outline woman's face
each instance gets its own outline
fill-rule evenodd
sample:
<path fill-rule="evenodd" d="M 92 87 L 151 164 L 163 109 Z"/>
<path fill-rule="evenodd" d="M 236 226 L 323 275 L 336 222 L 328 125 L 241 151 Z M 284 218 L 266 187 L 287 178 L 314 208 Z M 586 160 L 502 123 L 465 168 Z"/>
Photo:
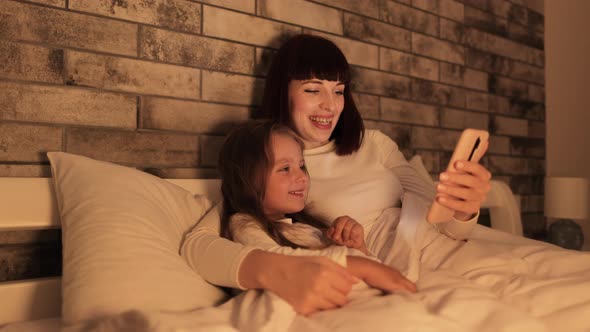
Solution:
<path fill-rule="evenodd" d="M 293 128 L 303 141 L 306 149 L 318 147 L 328 143 L 331 135 L 337 123 L 344 106 L 344 92 L 345 86 L 343 82 L 315 79 L 307 80 L 292 80 L 289 84 L 289 101 L 291 120 Z"/>

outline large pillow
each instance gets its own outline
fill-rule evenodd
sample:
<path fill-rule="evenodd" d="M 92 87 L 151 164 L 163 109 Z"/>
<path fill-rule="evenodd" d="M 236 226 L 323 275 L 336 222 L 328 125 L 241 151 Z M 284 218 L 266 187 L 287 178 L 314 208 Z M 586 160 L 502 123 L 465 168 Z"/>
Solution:
<path fill-rule="evenodd" d="M 432 178 L 425 166 L 422 159 L 420 155 L 414 155 L 409 161 L 410 166 L 414 168 L 420 177 L 424 179 L 425 181 L 434 185 L 435 183 Z"/>
<path fill-rule="evenodd" d="M 179 248 L 183 237 L 212 205 L 204 196 L 193 196 L 190 192 L 157 177 L 134 169 L 67 153 L 53 152 L 48 153 L 55 185 L 55 191 L 62 221 L 63 266 L 62 294 L 63 298 L 62 317 L 67 324 L 119 313 L 130 309 L 162 311 L 184 311 L 217 304 L 225 299 L 225 293 L 220 289 L 206 282 L 189 267 L 179 254 Z"/>

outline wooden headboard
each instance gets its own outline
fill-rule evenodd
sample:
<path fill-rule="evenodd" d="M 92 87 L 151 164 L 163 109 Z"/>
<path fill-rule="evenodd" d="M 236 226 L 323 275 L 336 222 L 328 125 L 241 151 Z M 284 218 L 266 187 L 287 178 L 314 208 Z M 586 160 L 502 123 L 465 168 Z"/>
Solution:
<path fill-rule="evenodd" d="M 51 178 L 0 178 L 0 230 L 48 229 L 60 227 L 59 214 L 53 191 Z M 0 282 L 0 326 L 6 323 L 60 316 L 61 306 L 61 277 L 52 277 L 18 281 Z M 492 181 L 492 188 L 483 206 L 490 209 L 491 221 L 492 228 L 508 232 L 513 234 L 522 235 L 522 227 L 519 209 L 515 198 L 509 187 L 504 182 Z M 194 194 L 203 194 L 215 201 L 220 200 L 219 180 L 211 179 L 166 179 L 170 182 L 174 183 L 186 189 Z"/>

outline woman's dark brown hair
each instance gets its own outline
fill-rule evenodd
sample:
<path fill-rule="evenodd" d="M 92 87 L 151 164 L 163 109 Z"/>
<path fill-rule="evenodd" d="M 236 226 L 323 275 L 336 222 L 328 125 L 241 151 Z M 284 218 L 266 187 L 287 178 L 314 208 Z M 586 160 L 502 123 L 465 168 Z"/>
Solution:
<path fill-rule="evenodd" d="M 313 78 L 334 81 L 339 81 L 345 83 L 344 96 L 344 108 L 330 138 L 336 145 L 336 154 L 341 155 L 351 154 L 359 149 L 364 135 L 364 125 L 360 114 L 354 102 L 350 89 L 350 82 L 351 78 L 350 67 L 345 57 L 341 51 L 333 42 L 321 37 L 302 34 L 293 37 L 286 41 L 274 56 L 267 76 L 262 103 L 262 113 L 274 122 L 280 123 L 293 128 L 290 115 L 288 91 L 290 80 L 305 80 Z"/>
<path fill-rule="evenodd" d="M 229 225 L 231 216 L 237 213 L 247 214 L 276 242 L 280 245 L 295 248 L 306 248 L 287 239 L 283 234 L 284 228 L 291 225 L 271 220 L 264 215 L 263 204 L 267 176 L 273 165 L 274 157 L 272 153 L 271 138 L 272 134 L 281 134 L 290 136 L 303 148 L 302 143 L 292 130 L 286 126 L 268 121 L 251 121 L 236 127 L 227 137 L 220 151 L 218 166 L 221 176 L 221 188 L 223 199 L 223 206 L 221 220 L 221 236 L 229 239 L 233 239 Z M 326 227 L 312 218 L 301 215 L 292 216 L 295 221 L 306 223 L 321 229 Z"/>

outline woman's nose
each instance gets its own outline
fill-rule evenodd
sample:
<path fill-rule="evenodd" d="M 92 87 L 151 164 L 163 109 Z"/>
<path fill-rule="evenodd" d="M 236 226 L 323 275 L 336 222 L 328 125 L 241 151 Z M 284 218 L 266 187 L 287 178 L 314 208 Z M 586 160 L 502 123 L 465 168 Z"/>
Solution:
<path fill-rule="evenodd" d="M 329 94 L 328 94 L 324 96 L 320 105 L 320 108 L 327 111 L 334 111 L 335 107 L 335 101 L 333 97 Z"/>

